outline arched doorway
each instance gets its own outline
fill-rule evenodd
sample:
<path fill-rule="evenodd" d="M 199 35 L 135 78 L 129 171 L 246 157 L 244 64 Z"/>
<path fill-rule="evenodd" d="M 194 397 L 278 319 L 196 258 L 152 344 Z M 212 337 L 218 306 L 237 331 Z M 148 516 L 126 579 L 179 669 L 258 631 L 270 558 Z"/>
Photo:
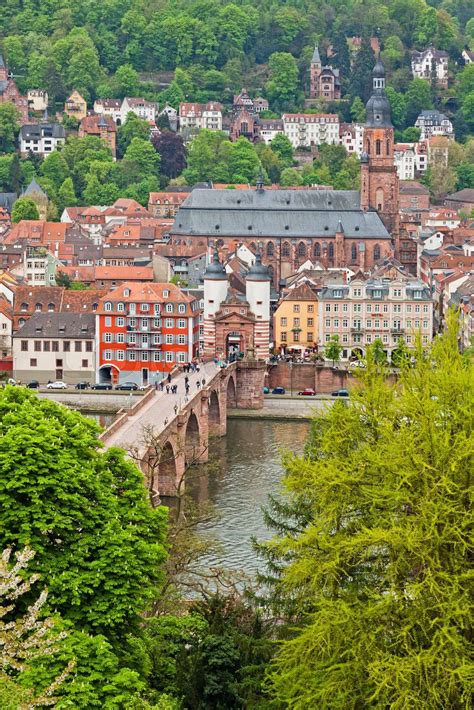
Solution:
<path fill-rule="evenodd" d="M 166 442 L 161 451 L 160 458 L 157 470 L 157 475 L 153 487 L 160 494 L 164 493 L 170 496 L 170 492 L 175 490 L 177 486 L 176 475 L 176 471 L 175 454 L 170 441 Z"/>
<path fill-rule="evenodd" d="M 227 408 L 236 408 L 237 404 L 235 384 L 233 377 L 229 377 L 227 388 Z"/>
<path fill-rule="evenodd" d="M 228 333 L 226 337 L 226 355 L 227 359 L 231 362 L 235 361 L 240 353 L 243 352 L 243 341 L 242 334 L 237 331 L 233 331 Z"/>
<path fill-rule="evenodd" d="M 196 416 L 194 412 L 191 413 L 187 423 L 185 437 L 185 460 L 187 464 L 192 464 L 198 461 L 201 453 L 199 424 Z"/>
<path fill-rule="evenodd" d="M 119 376 L 120 370 L 114 365 L 102 365 L 99 369 L 99 383 L 113 385 L 118 384 L 119 380 Z"/>
<path fill-rule="evenodd" d="M 351 353 L 350 359 L 353 361 L 361 360 L 364 356 L 363 350 L 360 348 L 354 347 L 356 348 L 352 348 Z"/>
<path fill-rule="evenodd" d="M 221 415 L 219 401 L 217 394 L 214 389 L 211 393 L 209 400 L 208 416 L 209 428 L 209 432 L 211 435 L 218 436 L 221 434 Z"/>

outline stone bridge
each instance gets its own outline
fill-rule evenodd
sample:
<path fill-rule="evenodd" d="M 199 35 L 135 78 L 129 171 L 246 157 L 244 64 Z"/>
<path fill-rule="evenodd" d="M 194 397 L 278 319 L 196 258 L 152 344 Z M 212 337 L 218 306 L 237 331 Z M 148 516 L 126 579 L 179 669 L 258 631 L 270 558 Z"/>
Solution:
<path fill-rule="evenodd" d="M 188 373 L 190 389 L 189 396 L 185 397 L 185 375 L 181 373 L 173 376 L 172 383 L 178 386 L 177 394 L 151 390 L 133 407 L 120 415 L 100 437 L 106 449 L 116 445 L 126 449 L 142 469 L 146 477 L 152 501 L 156 502 L 160 496 L 176 496 L 184 486 L 185 472 L 190 465 L 208 461 L 209 438 L 226 435 L 227 408 L 257 409 L 263 407 L 263 391 L 266 363 L 249 360 L 231 364 L 223 369 L 211 362 L 201 366 L 200 373 Z"/>

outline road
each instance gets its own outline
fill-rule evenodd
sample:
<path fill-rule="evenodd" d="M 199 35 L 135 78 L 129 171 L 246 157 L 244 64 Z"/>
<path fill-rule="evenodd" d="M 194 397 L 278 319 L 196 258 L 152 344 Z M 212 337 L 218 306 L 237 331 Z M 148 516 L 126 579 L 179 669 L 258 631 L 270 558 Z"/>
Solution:
<path fill-rule="evenodd" d="M 112 434 L 104 443 L 105 448 L 117 446 L 127 449 L 138 444 L 142 438 L 144 427 L 152 427 L 159 432 L 178 415 L 182 406 L 186 405 L 185 398 L 185 378 L 186 374 L 182 373 L 172 378 L 172 384 L 178 385 L 177 395 L 156 390 L 151 398 L 135 415 L 129 417 L 127 422 L 117 431 Z M 200 366 L 200 373 L 188 373 L 190 388 L 189 401 L 196 397 L 201 389 L 197 387 L 197 382 L 205 378 L 206 384 L 210 382 L 221 369 L 212 362 Z"/>

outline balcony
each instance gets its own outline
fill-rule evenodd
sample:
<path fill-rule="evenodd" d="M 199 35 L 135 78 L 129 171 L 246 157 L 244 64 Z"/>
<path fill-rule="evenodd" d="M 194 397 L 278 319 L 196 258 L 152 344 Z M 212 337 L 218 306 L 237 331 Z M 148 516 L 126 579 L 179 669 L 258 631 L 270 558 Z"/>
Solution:
<path fill-rule="evenodd" d="M 393 334 L 398 334 L 402 335 L 405 334 L 405 329 L 401 327 L 397 327 L 395 328 L 391 328 L 390 331 Z"/>

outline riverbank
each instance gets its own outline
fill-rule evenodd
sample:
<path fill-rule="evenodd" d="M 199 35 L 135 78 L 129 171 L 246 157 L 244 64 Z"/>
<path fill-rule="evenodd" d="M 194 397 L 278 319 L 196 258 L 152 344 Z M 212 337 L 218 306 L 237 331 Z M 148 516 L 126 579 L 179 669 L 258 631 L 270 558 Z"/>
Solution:
<path fill-rule="evenodd" d="M 328 407 L 332 406 L 333 398 L 294 397 L 296 398 L 286 397 L 274 398 L 265 396 L 263 409 L 248 409 L 244 410 L 240 409 L 228 409 L 227 416 L 230 419 L 243 419 L 285 421 L 295 421 L 308 420 L 312 419 L 315 415 L 319 415 Z"/>

